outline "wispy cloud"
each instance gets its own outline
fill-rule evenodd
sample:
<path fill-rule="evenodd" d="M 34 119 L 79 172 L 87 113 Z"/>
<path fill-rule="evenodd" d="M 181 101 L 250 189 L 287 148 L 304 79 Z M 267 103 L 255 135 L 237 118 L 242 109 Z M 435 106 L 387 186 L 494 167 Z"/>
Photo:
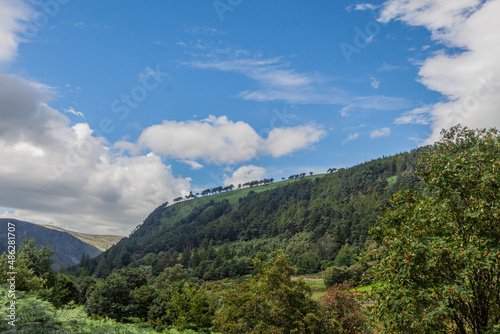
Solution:
<path fill-rule="evenodd" d="M 261 86 L 257 89 L 241 91 L 237 96 L 243 99 L 262 102 L 271 101 L 281 101 L 294 104 L 328 104 L 360 108 L 384 110 L 396 110 L 409 107 L 410 103 L 406 99 L 379 95 L 358 96 L 334 84 L 335 79 L 317 72 L 299 72 L 292 68 L 290 63 L 286 61 L 281 57 L 266 58 L 259 54 L 254 54 L 240 50 L 232 52 L 225 48 L 211 48 L 206 55 L 198 55 L 198 59 L 183 64 L 200 69 L 240 73 L 257 82 Z M 372 82 L 372 84 L 378 85 L 378 81 Z"/>
<path fill-rule="evenodd" d="M 370 137 L 373 138 L 385 137 L 389 136 L 391 131 L 389 127 L 384 127 L 386 128 L 377 129 L 373 131 L 370 133 Z"/>
<path fill-rule="evenodd" d="M 82 118 L 85 119 L 85 117 L 83 113 L 79 111 L 77 111 L 72 107 L 68 107 L 70 108 L 64 109 L 65 114 L 66 113 L 69 113 Z"/>
<path fill-rule="evenodd" d="M 186 25 L 182 27 L 182 31 L 189 34 L 194 35 L 207 35 L 211 36 L 222 35 L 228 34 L 216 28 L 212 27 L 202 26 L 198 26 Z"/>
<path fill-rule="evenodd" d="M 358 131 L 357 133 L 351 134 L 346 138 L 342 141 L 343 146 L 344 145 L 349 142 L 357 139 L 360 135 L 360 134 Z"/>

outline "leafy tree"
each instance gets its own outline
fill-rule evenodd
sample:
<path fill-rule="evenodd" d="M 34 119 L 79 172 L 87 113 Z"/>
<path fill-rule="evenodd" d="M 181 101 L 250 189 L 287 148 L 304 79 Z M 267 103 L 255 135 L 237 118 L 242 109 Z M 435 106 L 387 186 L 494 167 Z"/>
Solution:
<path fill-rule="evenodd" d="M 244 282 L 223 292 L 221 298 L 221 305 L 214 321 L 216 331 L 220 331 L 224 333 L 324 333 L 325 328 L 319 313 L 318 304 L 311 298 L 312 292 L 303 280 L 291 280 L 291 276 L 295 273 L 295 269 L 291 266 L 287 255 L 280 255 L 264 263 L 258 259 L 254 259 L 254 266 L 257 273 L 250 283 Z"/>
<path fill-rule="evenodd" d="M 355 292 L 351 291 L 353 287 L 347 282 L 343 282 L 345 283 L 333 285 L 322 298 L 321 304 L 322 310 L 329 322 L 333 333 L 346 334 L 371 333 L 367 325 L 367 318 L 363 312 L 363 308 L 360 302 L 356 300 Z"/>
<path fill-rule="evenodd" d="M 132 293 L 134 289 L 141 287 L 147 283 L 144 273 L 136 269 L 127 268 L 116 272 L 107 277 L 106 279 L 99 282 L 94 286 L 86 303 L 86 311 L 88 315 L 96 314 L 109 317 L 121 321 L 128 317 L 133 316 L 136 307 Z"/>
<path fill-rule="evenodd" d="M 150 285 L 144 285 L 139 287 L 132 291 L 132 297 L 134 301 L 135 309 L 133 316 L 138 318 L 144 321 L 148 319 L 148 315 L 149 309 L 155 299 L 158 295 L 157 289 Z"/>
<path fill-rule="evenodd" d="M 348 267 L 352 265 L 356 262 L 356 255 L 353 249 L 353 247 L 348 244 L 345 244 L 340 250 L 336 258 L 335 259 L 335 265 L 340 266 L 346 266 Z"/>
<path fill-rule="evenodd" d="M 496 129 L 484 130 L 471 130 L 458 125 L 448 130 L 443 130 L 442 139 L 421 158 L 417 166 L 416 173 L 425 183 L 428 189 L 424 192 L 401 191 L 391 199 L 392 208 L 383 216 L 379 225 L 373 229 L 373 235 L 386 250 L 382 255 L 376 274 L 380 283 L 374 290 L 374 317 L 383 323 L 386 332 L 427 333 L 489 333 L 500 320 L 500 144 L 499 133 Z"/>
<path fill-rule="evenodd" d="M 149 307 L 148 316 L 151 322 L 160 331 L 173 326 L 179 329 L 193 329 L 202 332 L 207 332 L 212 326 L 212 322 L 215 311 L 215 303 L 212 297 L 209 297 L 208 293 L 205 289 L 185 283 L 184 285 L 179 285 L 161 290 Z"/>
<path fill-rule="evenodd" d="M 72 276 L 58 273 L 54 275 L 53 282 L 51 285 L 52 289 L 49 299 L 55 307 L 60 307 L 69 303 L 72 301 L 79 302 L 80 298 L 80 291 L 78 285 L 75 280 L 76 279 Z"/>
<path fill-rule="evenodd" d="M 46 277 L 52 273 L 52 265 L 55 261 L 52 257 L 54 253 L 53 249 L 45 246 L 43 247 L 38 246 L 33 239 L 27 240 L 29 241 L 24 240 L 20 248 L 19 253 L 22 253 L 18 256 L 25 258 L 27 261 L 29 268 L 33 270 L 34 275 L 42 278 Z"/>
<path fill-rule="evenodd" d="M 327 288 L 331 287 L 335 284 L 342 283 L 345 281 L 350 279 L 350 274 L 349 276 L 348 268 L 344 266 L 340 267 L 335 266 L 331 266 L 326 269 L 323 273 L 323 278 L 324 284 Z"/>

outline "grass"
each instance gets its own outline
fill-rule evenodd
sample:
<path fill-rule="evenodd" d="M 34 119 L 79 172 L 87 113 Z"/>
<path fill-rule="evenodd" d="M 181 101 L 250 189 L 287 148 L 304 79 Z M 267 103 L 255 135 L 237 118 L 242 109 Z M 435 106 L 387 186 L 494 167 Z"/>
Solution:
<path fill-rule="evenodd" d="M 178 222 L 189 214 L 193 208 L 206 203 L 212 200 L 216 202 L 228 200 L 232 207 L 237 207 L 239 204 L 239 199 L 247 196 L 251 191 L 258 193 L 273 189 L 304 179 L 309 179 L 313 180 L 316 178 L 321 178 L 329 174 L 319 174 L 310 176 L 312 175 L 297 179 L 279 181 L 269 184 L 251 187 L 242 188 L 216 194 L 199 197 L 195 199 L 181 201 L 170 206 L 170 207 L 175 208 L 176 212 L 174 216 L 166 217 L 162 220 L 165 227 L 170 226 Z"/>

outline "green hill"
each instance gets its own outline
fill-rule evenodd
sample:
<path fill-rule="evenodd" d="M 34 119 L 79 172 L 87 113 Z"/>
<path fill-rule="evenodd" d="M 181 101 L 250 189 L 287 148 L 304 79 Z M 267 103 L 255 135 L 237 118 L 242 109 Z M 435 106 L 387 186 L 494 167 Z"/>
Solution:
<path fill-rule="evenodd" d="M 421 186 L 413 175 L 414 166 L 421 149 L 375 160 L 330 174 L 304 177 L 251 188 L 239 189 L 185 201 L 169 206 L 164 204 L 155 209 L 129 237 L 123 239 L 104 253 L 72 269 L 77 275 L 89 275 L 106 276 L 114 270 L 123 267 L 139 267 L 150 271 L 155 275 L 180 262 L 195 277 L 210 280 L 249 274 L 250 259 L 256 257 L 264 259 L 275 249 L 285 250 L 300 273 L 315 273 L 335 261 L 340 253 L 345 265 L 353 261 L 360 250 L 367 246 L 368 232 L 386 205 L 388 197 L 401 187 L 415 188 Z"/>

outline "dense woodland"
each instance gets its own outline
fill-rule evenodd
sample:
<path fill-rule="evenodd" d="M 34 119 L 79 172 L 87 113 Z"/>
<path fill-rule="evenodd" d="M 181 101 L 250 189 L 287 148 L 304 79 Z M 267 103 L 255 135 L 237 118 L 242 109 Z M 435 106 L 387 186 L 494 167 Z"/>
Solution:
<path fill-rule="evenodd" d="M 241 276 L 251 273 L 251 260 L 256 257 L 265 260 L 272 251 L 280 249 L 289 254 L 292 264 L 302 273 L 316 273 L 333 264 L 342 248 L 343 258 L 337 260 L 337 264 L 349 266 L 357 262 L 356 257 L 369 243 L 369 230 L 386 207 L 388 198 L 400 187 L 415 189 L 421 186 L 413 174 L 416 160 L 422 149 L 394 156 L 382 158 L 347 169 L 340 169 L 330 174 L 314 177 L 302 178 L 267 191 L 250 193 L 232 205 L 228 200 L 210 201 L 197 205 L 197 200 L 191 200 L 188 214 L 181 213 L 177 205 L 158 207 L 130 237 L 124 239 L 103 254 L 93 259 L 83 259 L 78 267 L 71 268 L 69 272 L 82 276 L 106 277 L 114 270 L 127 267 L 150 270 L 153 276 L 157 276 L 167 268 L 180 264 L 188 271 L 190 276 L 205 280 L 214 280 Z"/>

